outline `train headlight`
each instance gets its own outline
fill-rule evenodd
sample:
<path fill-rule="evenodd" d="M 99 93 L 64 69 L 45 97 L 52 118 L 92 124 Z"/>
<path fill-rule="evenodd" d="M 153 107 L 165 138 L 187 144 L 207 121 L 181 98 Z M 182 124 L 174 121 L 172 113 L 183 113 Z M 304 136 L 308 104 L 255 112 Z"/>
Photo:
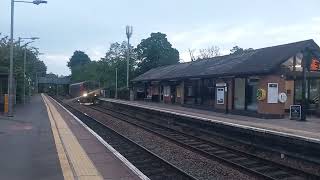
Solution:
<path fill-rule="evenodd" d="M 89 94 L 85 93 L 84 92 L 83 97 L 87 97 L 88 95 Z"/>

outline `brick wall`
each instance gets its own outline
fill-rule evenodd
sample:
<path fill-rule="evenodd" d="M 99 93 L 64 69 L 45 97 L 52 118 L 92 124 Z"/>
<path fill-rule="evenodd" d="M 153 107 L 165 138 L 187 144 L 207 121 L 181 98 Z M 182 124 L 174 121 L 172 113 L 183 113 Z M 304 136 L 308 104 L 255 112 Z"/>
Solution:
<path fill-rule="evenodd" d="M 258 113 L 268 115 L 283 115 L 285 112 L 285 104 L 279 102 L 275 104 L 268 104 L 267 101 L 267 96 L 266 99 L 261 101 L 258 101 Z M 278 83 L 279 93 L 284 92 L 285 92 L 285 80 L 278 75 L 269 75 L 267 76 L 261 76 L 261 78 L 259 82 L 259 88 L 266 90 L 266 94 L 268 94 L 268 83 Z"/>

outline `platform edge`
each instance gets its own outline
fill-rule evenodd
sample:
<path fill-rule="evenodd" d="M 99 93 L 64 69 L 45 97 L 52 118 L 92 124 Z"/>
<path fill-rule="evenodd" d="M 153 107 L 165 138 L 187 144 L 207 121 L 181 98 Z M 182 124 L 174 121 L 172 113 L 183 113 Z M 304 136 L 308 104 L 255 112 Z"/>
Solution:
<path fill-rule="evenodd" d="M 141 179 L 144 180 L 151 180 L 145 175 L 130 162 L 116 150 L 110 145 L 105 141 L 104 142 L 103 138 L 96 133 L 90 128 L 85 124 L 78 118 L 67 109 L 54 99 L 53 98 L 49 96 L 53 101 L 54 101 L 62 108 L 67 112 L 75 119 L 86 129 L 94 136 L 110 151 L 122 162 L 135 174 Z"/>

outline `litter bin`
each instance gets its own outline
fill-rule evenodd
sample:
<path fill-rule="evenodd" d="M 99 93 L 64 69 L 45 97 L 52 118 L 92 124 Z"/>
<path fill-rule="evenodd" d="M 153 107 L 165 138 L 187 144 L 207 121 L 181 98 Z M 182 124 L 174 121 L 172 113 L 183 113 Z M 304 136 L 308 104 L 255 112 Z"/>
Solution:
<path fill-rule="evenodd" d="M 5 94 L 4 97 L 4 113 L 8 113 L 9 105 L 9 98 L 8 94 Z"/>

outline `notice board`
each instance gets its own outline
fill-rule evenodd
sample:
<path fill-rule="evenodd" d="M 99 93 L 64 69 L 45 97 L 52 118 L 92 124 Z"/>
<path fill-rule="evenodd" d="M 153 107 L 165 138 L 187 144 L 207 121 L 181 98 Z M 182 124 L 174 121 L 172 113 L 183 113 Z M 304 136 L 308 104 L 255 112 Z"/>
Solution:
<path fill-rule="evenodd" d="M 270 104 L 274 103 L 278 103 L 278 99 L 279 95 L 278 96 L 279 91 L 278 87 L 278 83 L 268 83 L 268 88 L 267 103 L 271 103 Z"/>
<path fill-rule="evenodd" d="M 301 118 L 301 105 L 291 105 L 290 108 L 290 119 L 293 120 L 300 120 Z"/>
<path fill-rule="evenodd" d="M 224 104 L 225 93 L 224 95 L 225 88 L 224 87 L 222 88 L 217 88 L 217 104 Z"/>

